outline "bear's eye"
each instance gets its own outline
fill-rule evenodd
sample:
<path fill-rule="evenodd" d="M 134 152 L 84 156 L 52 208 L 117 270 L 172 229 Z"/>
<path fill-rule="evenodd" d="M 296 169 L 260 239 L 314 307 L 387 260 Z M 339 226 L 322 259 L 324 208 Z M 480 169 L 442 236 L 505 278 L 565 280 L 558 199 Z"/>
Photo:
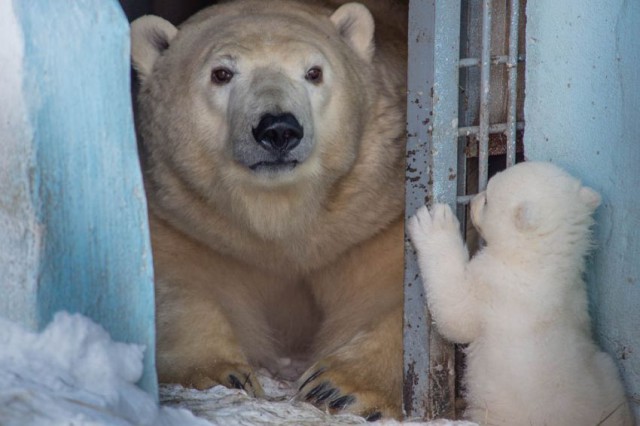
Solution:
<path fill-rule="evenodd" d="M 309 69 L 306 74 L 305 77 L 306 80 L 314 84 L 320 84 L 322 81 L 322 69 L 316 66 Z"/>
<path fill-rule="evenodd" d="M 211 79 L 213 83 L 219 85 L 223 85 L 229 82 L 234 76 L 233 72 L 226 68 L 220 67 L 213 70 L 211 75 Z"/>

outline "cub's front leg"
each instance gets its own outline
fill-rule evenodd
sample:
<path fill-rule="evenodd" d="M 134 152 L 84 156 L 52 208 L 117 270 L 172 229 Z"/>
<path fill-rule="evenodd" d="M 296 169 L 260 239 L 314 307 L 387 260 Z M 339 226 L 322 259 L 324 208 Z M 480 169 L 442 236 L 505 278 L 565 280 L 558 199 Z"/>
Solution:
<path fill-rule="evenodd" d="M 471 281 L 467 275 L 467 266 L 469 262 L 469 255 L 461 237 L 459 223 L 454 213 L 447 204 L 436 204 L 430 213 L 426 206 L 419 209 L 408 223 L 408 231 L 418 255 L 418 263 L 425 288 L 429 308 L 441 333 L 448 339 L 457 343 L 468 343 L 477 336 L 479 324 L 478 317 L 478 304 Z"/>

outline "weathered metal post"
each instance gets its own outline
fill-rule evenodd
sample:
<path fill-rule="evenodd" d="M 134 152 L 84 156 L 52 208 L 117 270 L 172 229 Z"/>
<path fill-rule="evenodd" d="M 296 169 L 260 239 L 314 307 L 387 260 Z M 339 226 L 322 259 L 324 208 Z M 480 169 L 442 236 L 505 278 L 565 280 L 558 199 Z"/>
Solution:
<path fill-rule="evenodd" d="M 457 179 L 458 98 L 460 12 L 460 1 L 430 0 L 410 0 L 408 41 L 409 45 L 407 129 L 408 133 L 406 189 L 406 218 L 410 217 L 421 206 L 435 201 L 447 203 L 456 209 Z M 404 403 L 406 416 L 430 419 L 440 417 L 454 418 L 455 392 L 454 349 L 436 333 L 427 310 L 414 251 L 409 241 L 405 238 L 405 289 L 404 368 L 405 374 Z"/>

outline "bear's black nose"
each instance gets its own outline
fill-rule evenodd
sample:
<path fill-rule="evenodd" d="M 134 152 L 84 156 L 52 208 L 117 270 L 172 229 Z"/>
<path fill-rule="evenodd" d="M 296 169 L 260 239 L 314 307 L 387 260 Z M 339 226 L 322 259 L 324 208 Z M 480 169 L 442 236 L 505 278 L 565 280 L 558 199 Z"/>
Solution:
<path fill-rule="evenodd" d="M 299 123 L 295 116 L 290 113 L 284 113 L 278 115 L 266 114 L 262 116 L 257 127 L 252 129 L 252 133 L 256 141 L 266 149 L 280 154 L 284 154 L 294 149 L 300 142 L 304 134 L 303 128 Z"/>

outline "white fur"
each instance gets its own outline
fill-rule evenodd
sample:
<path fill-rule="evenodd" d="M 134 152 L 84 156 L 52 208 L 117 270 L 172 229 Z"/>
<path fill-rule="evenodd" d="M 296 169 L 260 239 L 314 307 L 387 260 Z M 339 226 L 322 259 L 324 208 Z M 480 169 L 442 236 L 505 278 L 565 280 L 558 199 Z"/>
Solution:
<path fill-rule="evenodd" d="M 171 40 L 176 36 L 178 30 L 169 22 L 159 17 L 150 15 L 146 15 L 137 19 L 131 26 L 131 54 L 133 66 L 138 73 L 139 78 L 142 82 L 151 72 L 155 62 L 162 52 L 161 45 L 164 44 L 168 45 Z"/>
<path fill-rule="evenodd" d="M 460 234 L 458 220 L 448 205 L 436 204 L 430 213 L 424 206 L 409 220 L 408 229 L 416 249 L 430 309 L 440 332 L 452 342 L 469 343 L 465 376 L 467 404 L 466 417 L 481 424 L 494 425 L 557 425 L 561 426 L 634 425 L 616 367 L 611 358 L 599 349 L 591 338 L 585 286 L 582 277 L 586 255 L 590 247 L 591 215 L 600 202 L 600 195 L 549 163 L 528 162 L 517 165 L 493 177 L 485 191 L 473 199 L 471 209 L 473 221 L 487 244 L 471 261 Z"/>
<path fill-rule="evenodd" d="M 338 8 L 331 16 L 331 20 L 336 26 L 343 37 L 354 50 L 357 53 L 368 62 L 371 62 L 374 52 L 374 20 L 370 12 L 364 5 L 357 3 L 347 3 Z"/>

